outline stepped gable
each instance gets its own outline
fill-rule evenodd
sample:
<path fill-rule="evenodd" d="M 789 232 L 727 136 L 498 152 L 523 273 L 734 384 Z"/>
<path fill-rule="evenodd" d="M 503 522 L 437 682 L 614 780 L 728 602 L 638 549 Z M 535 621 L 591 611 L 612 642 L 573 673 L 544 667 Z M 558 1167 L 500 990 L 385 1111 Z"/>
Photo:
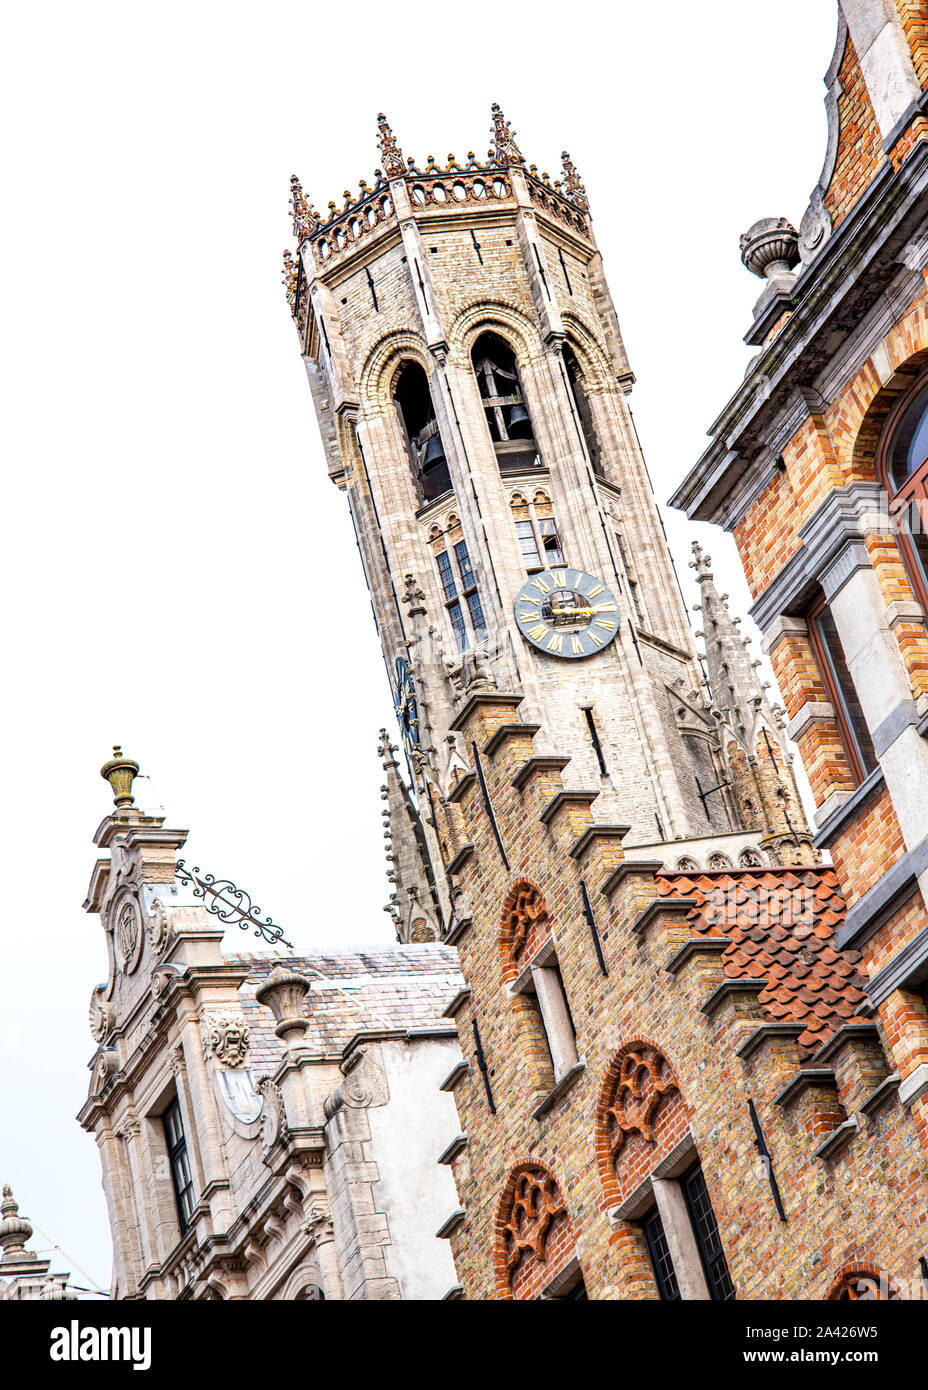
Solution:
<path fill-rule="evenodd" d="M 248 964 L 252 969 L 239 994 L 249 1033 L 250 1050 L 256 1072 L 273 1071 L 281 1059 L 283 1045 L 274 1033 L 275 1021 L 269 1009 L 257 1005 L 255 990 L 278 964 L 306 975 L 311 986 L 307 1001 L 310 1025 L 305 1036 L 305 1047 L 337 1059 L 358 1032 L 389 1032 L 431 1028 L 446 1032 L 450 1024 L 441 1016 L 450 996 L 463 985 L 454 949 L 426 944 L 404 947 L 340 952 L 322 951 L 301 956 L 243 954 L 227 958 L 232 962 Z"/>
<path fill-rule="evenodd" d="M 836 951 L 832 940 L 847 911 L 833 869 L 823 867 L 771 869 L 662 874 L 655 880 L 660 896 L 695 897 L 699 905 L 691 910 L 688 919 L 695 934 L 730 938 L 733 944 L 722 954 L 725 973 L 731 978 L 765 978 L 769 983 L 758 999 L 770 1021 L 805 1023 L 797 1044 L 804 1055 L 814 1053 L 843 1023 L 865 1020 L 860 1011 L 865 1002 L 865 980 L 858 967 L 861 953 L 851 950 Z"/>

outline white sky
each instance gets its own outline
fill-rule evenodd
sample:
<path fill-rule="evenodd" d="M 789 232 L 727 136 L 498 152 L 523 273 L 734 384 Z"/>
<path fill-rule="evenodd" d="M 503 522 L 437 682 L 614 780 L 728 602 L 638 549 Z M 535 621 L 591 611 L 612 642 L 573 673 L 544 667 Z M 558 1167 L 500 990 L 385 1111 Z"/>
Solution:
<path fill-rule="evenodd" d="M 2 237 L 5 488 L 2 542 L 6 671 L 2 817 L 5 874 L 0 1075 L 4 1099 L 0 1171 L 29 1215 L 105 1288 L 111 1253 L 95 1143 L 72 1119 L 87 1093 L 89 992 L 106 974 L 101 928 L 80 909 L 96 853 L 90 839 L 112 800 L 97 772 L 115 741 L 143 764 L 138 801 L 167 807 L 169 824 L 191 827 L 190 859 L 245 886 L 299 946 L 389 942 L 376 735 L 392 708 L 344 499 L 327 480 L 309 392 L 279 279 L 292 171 L 321 209 L 377 166 L 375 113 L 385 109 L 407 156 L 487 150 L 490 101 L 500 101 L 528 160 L 556 175 L 566 145 L 583 175 L 637 383 L 631 404 L 661 502 L 702 452 L 706 429 L 739 382 L 751 352 L 740 342 L 762 284 L 739 264 L 738 235 L 760 216 L 787 215 L 797 226 L 825 156 L 824 76 L 835 38 L 834 0 L 782 0 L 775 11 L 740 0 L 573 6 L 475 3 L 324 6 L 289 3 L 37 3 L 7 7 L 0 88 L 5 144 Z M 750 601 L 731 541 L 670 513 L 667 530 L 689 593 L 689 538 L 700 531 L 737 612 Z M 233 930 L 229 950 L 255 942 Z"/>

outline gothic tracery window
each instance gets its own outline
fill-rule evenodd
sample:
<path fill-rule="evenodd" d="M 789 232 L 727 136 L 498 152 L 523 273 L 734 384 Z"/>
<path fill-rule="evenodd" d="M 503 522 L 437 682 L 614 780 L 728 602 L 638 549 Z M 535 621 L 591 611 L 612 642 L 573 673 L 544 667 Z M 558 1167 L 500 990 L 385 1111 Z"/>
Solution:
<path fill-rule="evenodd" d="M 574 1256 L 574 1239 L 566 1202 L 556 1178 L 543 1164 L 529 1161 L 518 1165 L 510 1175 L 501 1196 L 497 1216 L 497 1245 L 500 1258 L 497 1263 L 497 1293 L 503 1299 L 532 1299 L 540 1297 L 557 1274 Z"/>
<path fill-rule="evenodd" d="M 602 464 L 602 453 L 594 424 L 592 411 L 587 392 L 583 373 L 575 353 L 569 344 L 564 343 L 563 356 L 567 377 L 574 403 L 580 428 L 594 472 L 598 476 L 604 476 Z"/>

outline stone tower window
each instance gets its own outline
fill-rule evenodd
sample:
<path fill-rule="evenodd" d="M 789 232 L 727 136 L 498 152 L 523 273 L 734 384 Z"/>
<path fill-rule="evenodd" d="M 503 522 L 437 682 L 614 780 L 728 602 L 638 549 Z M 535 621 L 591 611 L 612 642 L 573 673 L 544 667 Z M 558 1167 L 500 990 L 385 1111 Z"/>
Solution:
<path fill-rule="evenodd" d="M 514 353 L 507 343 L 494 332 L 481 334 L 472 351 L 472 360 L 490 434 L 501 471 L 507 472 L 520 471 L 541 465 Z"/>
<path fill-rule="evenodd" d="M 583 374 L 575 353 L 569 344 L 565 343 L 563 350 L 564 364 L 580 427 L 595 474 L 600 477 L 604 476 L 602 465 L 602 453 L 596 432 L 590 403 L 586 391 Z"/>
<path fill-rule="evenodd" d="M 418 362 L 407 362 L 402 368 L 396 382 L 394 397 L 404 428 L 410 453 L 412 470 L 420 503 L 425 505 L 451 490 L 451 479 L 426 373 Z"/>
<path fill-rule="evenodd" d="M 439 532 L 440 540 L 436 541 L 435 554 L 446 607 L 459 651 L 463 652 L 487 637 L 487 624 L 466 541 L 462 538 L 455 540 L 455 532 L 460 536 L 459 526 L 455 525 L 446 536 Z"/>
<path fill-rule="evenodd" d="M 523 559 L 527 572 L 564 565 L 566 562 L 560 537 L 550 501 L 545 491 L 538 490 L 531 503 L 520 493 L 512 494 L 511 509 Z"/>
<path fill-rule="evenodd" d="M 928 499 L 928 371 L 923 371 L 911 389 L 902 396 L 888 416 L 877 448 L 877 464 L 890 495 L 890 513 L 898 519 L 897 534 L 909 579 L 922 606 L 928 609 L 928 536 L 925 532 L 925 506 Z"/>
<path fill-rule="evenodd" d="M 830 609 L 822 597 L 810 610 L 808 616 L 810 642 L 826 691 L 835 711 L 839 732 L 849 766 L 855 780 L 859 784 L 876 768 L 877 761 L 869 731 L 846 660 L 836 625 Z"/>

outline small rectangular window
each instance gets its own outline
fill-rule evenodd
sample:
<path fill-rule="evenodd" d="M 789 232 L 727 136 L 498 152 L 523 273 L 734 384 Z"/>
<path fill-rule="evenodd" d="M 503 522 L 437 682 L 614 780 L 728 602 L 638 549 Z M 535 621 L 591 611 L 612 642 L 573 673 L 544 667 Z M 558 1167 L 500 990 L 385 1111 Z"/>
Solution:
<path fill-rule="evenodd" d="M 487 629 L 481 601 L 478 592 L 474 589 L 466 595 L 472 625 L 476 641 L 482 641 L 486 635 Z"/>
<path fill-rule="evenodd" d="M 735 1295 L 720 1238 L 716 1220 L 700 1165 L 696 1163 L 680 1180 L 712 1299 L 718 1301 L 734 1300 Z"/>
<path fill-rule="evenodd" d="M 656 1207 L 643 1221 L 643 1228 L 649 1254 L 660 1298 L 664 1301 L 681 1301 L 681 1296 L 673 1263 L 660 1215 Z"/>
<path fill-rule="evenodd" d="M 460 601 L 456 600 L 447 606 L 458 645 L 459 651 L 465 651 L 468 645 L 467 629 L 461 608 Z"/>
<path fill-rule="evenodd" d="M 552 517 L 539 519 L 539 530 L 541 535 L 546 564 L 550 566 L 564 565 L 564 557 L 555 522 Z"/>
<path fill-rule="evenodd" d="M 462 589 L 466 591 L 476 585 L 466 542 L 462 540 L 455 544 L 454 548 L 461 577 Z"/>
<path fill-rule="evenodd" d="M 530 570 L 534 568 L 541 568 L 541 561 L 533 526 L 530 520 L 516 521 L 516 529 L 522 555 L 526 568 Z"/>
<path fill-rule="evenodd" d="M 443 551 L 436 556 L 441 580 L 446 600 L 454 599 L 457 595 L 457 588 L 448 552 Z"/>
<path fill-rule="evenodd" d="M 811 610 L 809 617 L 813 651 L 817 659 L 822 677 L 835 708 L 843 744 L 857 781 L 862 781 L 877 767 L 877 760 L 866 721 L 846 661 L 836 623 L 829 607 L 823 602 Z"/>
<path fill-rule="evenodd" d="M 165 1112 L 163 1118 L 170 1167 L 181 1233 L 185 1234 L 188 1229 L 194 1206 L 193 1187 L 186 1142 L 179 1102 L 176 1097 Z"/>

